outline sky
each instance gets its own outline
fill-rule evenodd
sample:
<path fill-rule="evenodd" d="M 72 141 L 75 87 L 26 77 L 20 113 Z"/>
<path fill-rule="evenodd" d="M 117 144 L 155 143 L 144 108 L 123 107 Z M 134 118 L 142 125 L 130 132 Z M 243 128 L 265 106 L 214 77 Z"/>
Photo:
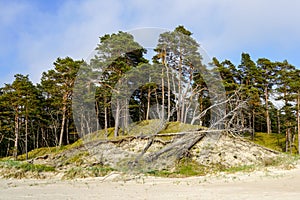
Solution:
<path fill-rule="evenodd" d="M 11 83 L 14 79 L 14 75 L 18 73 L 28 75 L 34 83 L 40 82 L 42 72 L 53 69 L 53 63 L 58 57 L 62 58 L 68 56 L 74 59 L 86 59 L 92 53 L 99 41 L 99 37 L 107 33 L 113 33 L 119 31 L 126 31 L 139 28 L 154 27 L 172 30 L 179 25 L 183 25 L 192 32 L 194 37 L 206 51 L 210 57 L 215 57 L 222 61 L 228 59 L 238 66 L 242 52 L 249 53 L 254 61 L 263 57 L 276 61 L 288 60 L 288 62 L 299 68 L 300 64 L 299 52 L 300 46 L 300 11 L 300 1 L 296 0 L 187 0 L 161 0 L 157 1 L 137 0 L 35 0 L 0 0 L 0 87 L 7 83 Z"/>

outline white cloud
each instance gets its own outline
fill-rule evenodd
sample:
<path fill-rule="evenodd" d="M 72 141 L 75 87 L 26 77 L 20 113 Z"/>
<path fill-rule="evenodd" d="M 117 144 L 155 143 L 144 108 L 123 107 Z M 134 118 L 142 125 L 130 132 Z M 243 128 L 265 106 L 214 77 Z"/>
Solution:
<path fill-rule="evenodd" d="M 283 0 L 254 0 L 250 1 L 244 0 L 169 0 L 151 1 L 129 0 L 125 2 L 119 0 L 107 1 L 88 0 L 84 1 L 64 1 L 55 13 L 45 13 L 29 2 L 21 4 L 14 3 L 6 4 L 0 3 L 0 42 L 6 44 L 7 48 L 0 48 L 0 54 L 8 48 L 16 48 L 17 56 L 25 70 L 33 78 L 34 82 L 38 82 L 42 72 L 52 68 L 52 64 L 57 57 L 71 56 L 76 59 L 87 58 L 99 41 L 99 37 L 106 33 L 111 33 L 120 30 L 127 30 L 144 27 L 157 27 L 173 29 L 180 24 L 184 25 L 194 33 L 194 37 L 201 43 L 211 56 L 215 56 L 221 59 L 229 58 L 238 61 L 241 52 L 245 51 L 260 57 L 272 56 L 269 58 L 279 60 L 286 58 L 300 65 L 298 57 L 294 51 L 299 49 L 300 39 L 299 13 L 300 1 L 294 0 L 287 1 Z M 16 34 L 18 38 L 14 41 L 10 40 L 6 41 L 7 33 Z M 12 29 L 18 33 L 12 33 L 2 28 L 8 26 L 19 26 Z M 21 15 L 25 24 L 17 24 L 17 21 Z M 16 42 L 9 46 L 9 42 Z"/>
<path fill-rule="evenodd" d="M 29 32 L 21 34 L 21 41 L 19 45 L 19 53 L 21 58 L 24 62 L 24 66 L 28 66 L 28 72 L 35 83 L 38 82 L 43 72 L 53 67 L 52 64 L 56 59 L 58 57 L 62 57 L 69 56 L 75 59 L 85 59 L 92 52 L 99 40 L 99 36 L 118 30 L 120 25 L 118 21 L 118 5 L 111 1 L 108 3 L 104 4 L 98 1 L 91 0 L 80 3 L 73 1 L 68 2 L 61 7 L 56 16 L 44 16 L 37 9 L 35 15 L 42 18 L 35 21 L 34 28 L 39 27 L 36 33 Z"/>
<path fill-rule="evenodd" d="M 293 48 L 295 45 L 299 47 L 299 41 L 300 28 L 297 24 L 300 17 L 298 10 L 300 2 L 296 1 L 284 1 L 280 0 L 276 1 L 267 1 L 269 0 L 262 1 L 257 0 L 253 1 L 231 1 L 220 6 L 222 11 L 221 15 L 223 23 L 218 37 L 206 37 L 205 41 L 208 45 L 208 48 L 216 54 L 228 57 L 234 51 L 247 51 L 247 49 L 254 51 L 253 53 L 258 52 L 266 54 L 267 55 L 258 55 L 263 57 L 273 55 L 275 57 L 285 52 L 281 50 Z M 275 49 L 280 49 L 282 52 L 274 52 Z"/>
<path fill-rule="evenodd" d="M 299 45 L 300 26 L 298 26 L 300 15 L 298 9 L 300 6 L 300 2 L 295 0 L 289 1 L 279 0 L 275 1 L 269 0 L 255 0 L 251 1 L 241 0 L 204 0 L 200 1 L 192 0 L 183 1 L 175 0 L 174 1 L 164 0 L 155 2 L 132 0 L 131 3 L 134 7 L 130 10 L 135 10 L 138 17 L 135 20 L 135 24 L 141 26 L 158 26 L 172 29 L 179 24 L 183 24 L 194 33 L 194 37 L 196 37 L 213 56 L 220 56 L 223 58 L 231 58 L 234 52 L 237 58 L 242 51 L 251 51 L 258 54 L 263 57 L 273 55 L 275 59 L 279 55 L 279 60 L 285 57 L 291 57 L 290 53 L 292 53 L 290 49 L 297 49 Z"/>

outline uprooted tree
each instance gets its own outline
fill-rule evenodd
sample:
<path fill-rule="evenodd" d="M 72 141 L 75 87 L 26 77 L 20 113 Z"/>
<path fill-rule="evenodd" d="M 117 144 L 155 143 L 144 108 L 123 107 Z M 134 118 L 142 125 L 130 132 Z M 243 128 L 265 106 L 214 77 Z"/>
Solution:
<path fill-rule="evenodd" d="M 100 37 L 100 41 L 95 52 L 94 57 L 86 62 L 72 60 L 71 58 L 57 59 L 54 64 L 54 69 L 44 73 L 40 84 L 23 87 L 14 88 L 13 83 L 0 88 L 0 157 L 16 155 L 25 153 L 36 148 L 57 146 L 71 143 L 77 140 L 78 136 L 91 135 L 97 132 L 107 138 L 132 135 L 136 123 L 146 120 L 159 119 L 165 122 L 156 125 L 154 130 L 144 130 L 145 134 L 152 134 L 157 133 L 165 127 L 168 121 L 207 127 L 216 130 L 246 131 L 251 127 L 252 139 L 256 138 L 254 132 L 276 133 L 285 137 L 285 141 L 279 143 L 283 152 L 300 152 L 300 142 L 296 144 L 298 134 L 300 138 L 299 89 L 299 71 L 287 61 L 277 62 L 263 58 L 253 61 L 248 53 L 242 53 L 241 62 L 235 64 L 227 60 L 219 61 L 214 57 L 212 66 L 207 61 L 204 54 L 198 51 L 200 45 L 192 38 L 192 33 L 180 25 L 175 30 L 162 33 L 153 47 L 153 52 L 146 55 L 145 45 L 139 44 L 137 39 L 128 33 L 121 32 Z M 216 123 L 242 102 L 246 102 L 248 107 L 230 113 L 235 117 L 227 123 Z M 231 97 L 231 103 L 221 104 Z M 75 103 L 71 109 L 71 100 Z M 281 104 L 274 101 L 274 99 L 281 101 Z"/>
<path fill-rule="evenodd" d="M 155 50 L 156 54 L 153 58 L 153 64 L 147 63 L 140 58 L 145 51 L 138 43 L 133 42 L 133 37 L 122 32 L 109 36 L 102 37 L 96 53 L 90 63 L 90 68 L 93 74 L 87 81 L 95 86 L 97 91 L 105 92 L 100 96 L 101 92 L 96 92 L 92 95 L 86 95 L 87 99 L 84 99 L 82 93 L 78 93 L 74 99 L 73 106 L 75 117 L 80 121 L 78 131 L 87 128 L 82 135 L 87 144 L 93 141 L 95 137 L 105 139 L 100 143 L 121 142 L 127 138 L 136 138 L 147 140 L 147 144 L 139 154 L 128 162 L 131 169 L 144 163 L 151 165 L 162 159 L 174 162 L 187 156 L 193 147 L 204 138 L 208 139 L 207 145 L 213 147 L 214 142 L 225 132 L 236 135 L 249 130 L 241 121 L 241 117 L 247 108 L 247 99 L 241 95 L 239 90 L 226 96 L 225 89 L 219 71 L 210 63 L 204 63 L 199 52 L 199 44 L 191 37 L 191 33 L 180 25 L 174 31 L 162 33 L 159 38 L 159 42 Z M 164 129 L 169 121 L 176 121 L 183 124 L 196 125 L 192 130 L 188 130 L 161 135 L 160 131 Z M 139 132 L 132 132 L 139 120 L 157 119 L 155 125 Z M 98 120 L 100 115 L 104 117 L 104 131 L 94 126 L 102 121 L 88 120 L 94 113 Z M 89 93 L 93 93 L 90 86 L 86 87 L 84 83 L 87 79 L 80 81 L 80 77 L 77 82 L 78 88 L 74 90 L 85 90 Z M 157 140 L 165 144 L 161 149 L 153 152 L 147 152 Z M 114 127 L 114 138 L 108 140 L 108 127 Z M 172 137 L 165 143 L 157 138 L 161 137 Z M 91 98 L 96 97 L 97 101 L 94 100 L 97 109 L 93 108 Z M 118 140 L 119 128 L 123 137 Z M 91 108 L 90 114 L 85 112 Z M 92 125 L 82 126 L 83 123 Z M 90 102 L 85 105 L 81 102 Z M 126 49 L 126 42 L 129 43 Z"/>

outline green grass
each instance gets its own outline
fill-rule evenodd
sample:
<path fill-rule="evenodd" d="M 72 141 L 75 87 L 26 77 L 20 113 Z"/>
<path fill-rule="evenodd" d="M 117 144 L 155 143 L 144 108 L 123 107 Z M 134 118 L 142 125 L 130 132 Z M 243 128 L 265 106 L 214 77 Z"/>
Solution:
<path fill-rule="evenodd" d="M 130 124 L 128 130 L 124 132 L 126 133 L 122 136 L 123 133 L 121 128 L 118 133 L 120 135 L 116 138 L 114 136 L 114 128 L 108 128 L 107 131 L 107 135 L 105 135 L 106 133 L 104 129 L 98 131 L 94 133 L 92 133 L 88 135 L 83 139 L 86 141 L 92 141 L 102 139 L 106 139 L 110 140 L 114 139 L 121 139 L 128 136 L 149 135 L 158 133 L 159 134 L 174 133 L 186 131 L 191 131 L 196 130 L 202 128 L 204 129 L 205 127 L 197 125 L 186 124 L 178 122 L 167 122 L 165 127 L 163 130 L 159 130 L 159 128 L 161 121 L 158 119 L 155 119 L 151 120 L 146 120 L 139 122 L 137 122 Z"/>
<path fill-rule="evenodd" d="M 25 162 L 21 161 L 7 160 L 4 160 L 0 161 L 0 168 L 1 168 L 0 172 L 0 176 L 4 178 L 15 178 L 19 179 L 24 178 L 43 178 L 44 176 L 40 174 L 43 172 L 54 172 L 55 168 L 51 166 L 44 165 L 38 164 L 32 164 Z"/>
<path fill-rule="evenodd" d="M 228 168 L 223 169 L 222 171 L 229 173 L 244 172 L 253 172 L 256 168 L 256 166 L 254 165 L 239 165 L 241 166 L 236 166 Z"/>
<path fill-rule="evenodd" d="M 61 149 L 58 147 L 45 147 L 41 148 L 35 149 L 29 152 L 28 153 L 28 159 L 32 159 L 40 156 L 44 156 L 44 155 L 58 152 Z M 18 160 L 25 160 L 26 158 L 26 154 L 23 154 L 18 156 Z"/>
<path fill-rule="evenodd" d="M 33 159 L 41 156 L 45 156 L 47 154 L 57 154 L 66 150 L 67 150 L 82 146 L 83 144 L 82 139 L 79 139 L 79 140 L 75 142 L 72 144 L 67 145 L 59 147 L 44 147 L 35 149 L 29 152 L 28 153 L 28 159 Z M 18 156 L 18 160 L 24 161 L 25 159 L 26 161 L 26 154 L 23 154 Z M 8 159 L 12 159 L 10 158 L 3 158 L 2 160 Z"/>
<path fill-rule="evenodd" d="M 163 134 L 168 133 L 173 133 L 187 131 L 193 131 L 199 129 L 203 129 L 207 128 L 199 125 L 196 125 L 186 124 L 178 122 L 168 122 L 165 129 L 160 131 L 159 133 Z"/>
<path fill-rule="evenodd" d="M 164 177 L 183 177 L 200 176 L 204 176 L 210 174 L 216 174 L 220 172 L 224 172 L 226 173 L 233 174 L 239 172 L 252 172 L 258 170 L 265 169 L 265 167 L 272 167 L 270 166 L 276 167 L 287 170 L 294 168 L 296 164 L 299 159 L 299 156 L 284 155 L 284 154 L 276 158 L 265 160 L 262 164 L 258 165 L 241 165 L 237 166 L 227 167 L 221 164 L 216 164 L 208 166 L 201 165 L 194 161 L 190 159 L 183 159 L 178 162 L 174 170 L 172 171 L 164 169 L 165 170 L 151 170 L 146 172 L 145 174 L 153 176 Z"/>
<path fill-rule="evenodd" d="M 93 167 L 88 167 L 84 168 L 80 167 L 74 167 L 67 170 L 63 176 L 62 179 L 70 179 L 79 178 L 96 177 L 102 177 L 106 175 L 110 172 L 114 171 L 114 169 L 110 167 L 104 166 L 91 166 Z"/>
<path fill-rule="evenodd" d="M 72 149 L 76 147 L 78 147 L 82 145 L 82 141 L 81 139 L 72 144 L 59 147 L 46 147 L 35 149 L 29 152 L 28 153 L 28 159 L 31 159 L 46 155 L 47 154 L 56 154 L 66 150 Z M 18 160 L 25 160 L 26 158 L 26 154 L 23 154 L 18 156 Z"/>
<path fill-rule="evenodd" d="M 196 162 L 192 160 L 188 159 L 189 160 L 182 159 L 176 167 L 176 169 L 173 173 L 180 177 L 200 176 L 204 176 L 208 174 L 215 174 L 219 172 L 235 173 L 238 172 L 248 172 L 256 170 L 254 165 L 246 165 L 230 167 L 228 168 L 221 164 L 216 164 L 208 166 L 200 165 Z"/>
<path fill-rule="evenodd" d="M 244 165 L 227 168 L 220 164 L 209 166 L 200 165 L 196 162 L 188 158 L 180 160 L 173 169 L 156 170 L 148 169 L 149 170 L 141 169 L 140 172 L 150 175 L 164 177 L 180 177 L 201 176 L 221 172 L 231 173 L 242 172 L 250 172 L 260 167 L 277 166 L 281 166 L 286 169 L 293 168 L 295 161 L 300 158 L 296 156 L 284 156 L 274 159 L 264 160 L 261 166 L 248 165 Z M 64 159 L 63 165 L 76 164 L 64 172 L 63 179 L 67 179 L 93 177 L 104 176 L 114 170 L 108 166 L 103 166 L 99 165 L 87 167 L 81 167 L 82 163 L 84 163 L 84 159 L 90 155 L 87 151 L 80 151 L 80 152 Z M 114 136 L 114 128 L 109 128 L 107 138 L 105 135 L 105 130 L 101 130 L 95 133 L 88 135 L 89 139 L 95 140 L 100 139 L 118 140 L 130 136 L 143 134 L 144 135 L 155 133 L 155 127 L 157 128 L 159 120 L 149 120 L 141 122 L 133 123 L 129 132 L 116 138 Z M 8 173 L 8 177 L 26 177 L 25 173 L 30 172 L 38 173 L 43 172 L 50 172 L 55 171 L 54 167 L 43 165 L 38 165 L 20 161 L 15 161 L 10 158 L 2 158 L 0 161 L 0 168 L 5 168 Z M 282 134 L 276 134 L 256 133 L 253 142 L 262 146 L 282 152 L 285 150 L 285 136 Z M 29 159 L 32 159 L 49 154 L 53 154 L 56 155 L 64 151 L 69 150 L 83 146 L 83 143 L 92 140 L 80 139 L 72 144 L 60 147 L 46 147 L 33 150 L 28 153 Z M 195 125 L 185 124 L 178 122 L 168 122 L 166 125 L 164 130 L 160 130 L 159 134 L 173 133 L 187 131 L 191 131 L 199 129 L 205 129 L 205 127 Z M 18 156 L 18 160 L 25 160 L 25 154 Z M 172 139 L 172 136 L 165 136 L 160 139 Z M 293 153 L 296 153 L 295 148 Z M 122 130 L 118 132 L 121 134 Z M 250 137 L 247 137 L 250 141 Z"/>
<path fill-rule="evenodd" d="M 163 177 L 182 177 L 199 176 L 203 176 L 207 174 L 214 173 L 216 169 L 214 168 L 202 165 L 200 165 L 196 162 L 192 160 L 188 159 L 183 159 L 177 163 L 175 167 L 172 171 L 170 170 L 165 169 L 163 170 L 151 170 L 147 172 L 146 173 L 146 174 L 154 176 Z"/>
<path fill-rule="evenodd" d="M 209 169 L 205 166 L 200 165 L 195 162 L 191 161 L 185 162 L 187 161 L 184 161 L 180 163 L 176 166 L 175 174 L 177 174 L 184 177 L 195 176 L 202 176 L 208 173 Z"/>
<path fill-rule="evenodd" d="M 89 156 L 89 152 L 87 151 L 80 151 L 80 152 L 76 154 L 71 157 L 67 158 L 67 160 L 63 163 L 66 165 L 70 164 L 74 164 L 78 166 L 82 164 L 84 161 L 85 157 L 88 157 Z"/>
<path fill-rule="evenodd" d="M 259 133 L 255 133 L 255 136 L 253 142 L 260 145 L 277 151 L 284 152 L 285 152 L 285 135 L 281 134 L 272 133 L 270 134 L 258 132 Z M 297 152 L 296 148 L 293 148 L 293 153 L 297 153 Z M 296 145 L 297 140 L 296 138 L 295 143 Z"/>
<path fill-rule="evenodd" d="M 275 160 L 271 163 L 266 164 L 268 165 L 245 165 L 235 166 L 227 168 L 221 165 L 217 164 L 209 166 L 200 165 L 195 162 L 182 163 L 176 166 L 175 170 L 174 171 L 164 170 L 152 170 L 145 173 L 148 175 L 162 177 L 178 178 L 179 177 L 181 178 L 195 176 L 204 176 L 210 174 L 216 174 L 220 172 L 224 172 L 229 174 L 233 174 L 239 172 L 252 172 L 256 170 L 262 169 L 266 166 L 274 166 L 279 167 L 286 170 L 293 169 L 295 165 L 295 160 L 283 159 L 277 159 L 279 160 Z"/>
<path fill-rule="evenodd" d="M 51 166 L 44 165 L 38 164 L 31 164 L 27 162 L 17 161 L 11 160 L 7 160 L 5 161 L 0 161 L 0 165 L 3 167 L 12 168 L 23 170 L 26 172 L 28 171 L 35 172 L 50 172 L 55 171 L 55 168 Z"/>

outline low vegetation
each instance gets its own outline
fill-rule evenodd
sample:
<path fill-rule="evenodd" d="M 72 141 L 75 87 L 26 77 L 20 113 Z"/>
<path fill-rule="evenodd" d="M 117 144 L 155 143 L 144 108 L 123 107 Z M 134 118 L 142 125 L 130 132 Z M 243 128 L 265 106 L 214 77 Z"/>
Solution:
<path fill-rule="evenodd" d="M 18 156 L 18 161 L 12 160 L 11 157 L 0 159 L 0 177 L 7 178 L 22 178 L 26 177 L 39 178 L 46 178 L 45 174 L 56 174 L 61 173 L 62 179 L 68 179 L 94 177 L 106 176 L 113 171 L 120 171 L 129 174 L 131 169 L 123 165 L 123 168 L 115 168 L 106 163 L 105 158 L 95 159 L 95 154 L 99 154 L 99 150 L 95 152 L 88 150 L 84 139 L 79 139 L 78 141 L 70 145 L 60 147 L 42 148 L 33 150 L 28 153 L 29 162 L 25 161 L 26 159 L 25 155 Z M 222 160 L 213 164 L 199 164 L 200 161 L 189 155 L 179 160 L 172 168 L 166 167 L 161 169 L 149 168 L 140 166 L 139 172 L 147 175 L 165 177 L 178 177 L 201 176 L 208 174 L 215 174 L 221 172 L 227 173 L 246 172 L 250 172 L 268 167 L 279 167 L 285 169 L 292 169 L 299 157 L 283 154 L 275 157 L 267 157 L 261 156 L 261 160 L 260 164 L 240 164 L 232 166 L 226 166 Z M 124 135 L 117 138 L 113 137 L 113 130 L 109 130 L 109 134 L 105 141 L 112 141 L 120 147 L 117 148 L 123 148 L 127 145 L 128 150 L 132 150 L 140 153 L 148 141 L 137 140 L 128 142 L 126 138 L 140 135 L 143 130 L 149 130 L 158 122 L 154 120 L 149 120 L 144 122 L 136 124 L 136 129 L 133 128 L 131 134 Z M 253 142 L 271 149 L 282 152 L 284 149 L 284 137 L 280 135 L 274 134 L 257 133 Z M 167 133 L 173 133 L 205 129 L 205 127 L 187 125 L 176 122 L 169 122 L 162 131 L 159 132 L 158 135 L 167 135 L 164 137 L 159 136 L 160 141 L 165 141 L 174 139 Z M 104 130 L 94 134 L 88 142 L 96 142 L 103 139 Z M 197 147 L 193 152 L 197 154 L 201 153 L 201 148 Z M 128 155 L 124 162 L 128 163 L 132 159 Z M 232 139 L 233 146 L 238 143 L 237 139 Z M 141 150 L 137 150 L 137 146 L 141 146 Z M 226 146 L 225 150 L 221 148 L 221 152 L 226 151 Z M 239 143 L 240 146 L 245 143 Z M 225 146 L 229 143 L 224 143 Z M 110 148 L 109 146 L 104 148 Z M 143 134 L 147 133 L 144 131 Z"/>
<path fill-rule="evenodd" d="M 227 173 L 232 174 L 230 173 L 245 172 L 252 172 L 256 170 L 262 170 L 268 167 L 274 167 L 286 170 L 294 169 L 296 163 L 300 158 L 297 156 L 284 156 L 276 159 L 272 160 L 265 161 L 262 165 L 242 165 L 230 167 L 228 168 L 222 164 L 218 164 L 210 166 L 201 165 L 191 160 L 183 160 L 179 162 L 173 170 L 155 170 L 146 172 L 146 174 L 154 176 L 163 177 L 181 177 L 200 176 L 204 176 L 208 174 L 217 174 L 221 172 Z"/>
<path fill-rule="evenodd" d="M 105 176 L 109 173 L 113 171 L 114 171 L 114 169 L 106 166 L 102 166 L 101 165 L 97 166 L 93 166 L 84 168 L 82 167 L 73 167 L 67 170 L 64 174 L 62 178 L 63 179 L 72 179 L 78 178 L 97 177 L 101 177 Z"/>
<path fill-rule="evenodd" d="M 252 141 L 257 144 L 280 152 L 286 152 L 286 136 L 282 134 L 274 133 L 267 134 L 262 132 L 256 132 L 255 135 L 254 140 L 251 140 L 251 136 L 247 135 L 244 137 Z M 294 141 L 291 142 L 291 143 L 288 150 L 290 150 L 286 153 L 297 154 L 298 154 L 297 144 L 298 142 L 298 138 L 295 134 Z"/>
<path fill-rule="evenodd" d="M 17 161 L 6 159 L 8 160 L 1 160 L 0 163 L 0 175 L 4 178 L 24 178 L 28 177 L 39 178 L 44 178 L 43 174 L 41 173 L 48 172 L 55 172 L 55 168 L 54 167 L 40 164 L 32 164 L 27 162 L 21 161 Z"/>

